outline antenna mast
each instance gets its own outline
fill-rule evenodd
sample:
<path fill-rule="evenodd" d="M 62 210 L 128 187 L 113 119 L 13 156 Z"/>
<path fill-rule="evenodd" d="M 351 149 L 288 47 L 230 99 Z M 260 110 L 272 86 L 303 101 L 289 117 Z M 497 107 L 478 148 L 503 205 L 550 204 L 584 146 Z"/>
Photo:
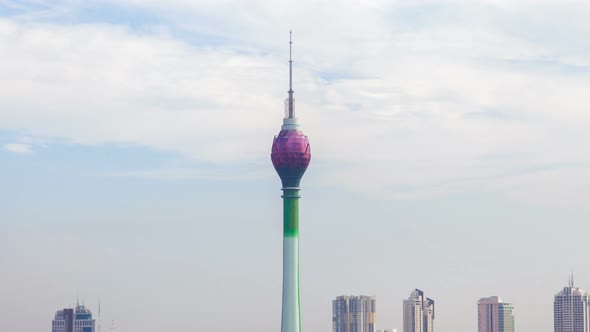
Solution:
<path fill-rule="evenodd" d="M 288 95 L 289 93 L 288 106 L 288 117 L 290 118 L 294 118 L 294 104 L 293 95 L 294 91 L 292 89 L 292 36 L 292 32 L 290 29 L 289 50 L 289 88 Z"/>
<path fill-rule="evenodd" d="M 99 297 L 98 310 L 98 315 L 99 319 L 98 326 L 98 331 L 101 332 L 101 302 Z"/>

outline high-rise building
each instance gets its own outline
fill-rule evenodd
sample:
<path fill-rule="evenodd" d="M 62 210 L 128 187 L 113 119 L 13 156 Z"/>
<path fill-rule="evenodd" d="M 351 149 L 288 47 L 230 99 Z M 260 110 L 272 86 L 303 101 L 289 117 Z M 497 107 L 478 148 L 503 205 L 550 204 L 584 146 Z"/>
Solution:
<path fill-rule="evenodd" d="M 590 332 L 590 295 L 584 290 L 574 286 L 573 274 L 570 278 L 568 286 L 564 287 L 562 291 L 555 295 L 554 302 L 554 332 Z"/>
<path fill-rule="evenodd" d="M 333 332 L 375 332 L 375 325 L 376 303 L 375 298 L 371 296 L 359 295 L 361 296 L 340 296 L 333 300 Z"/>
<path fill-rule="evenodd" d="M 282 182 L 283 200 L 283 281 L 282 304 L 281 332 L 301 332 L 300 312 L 299 267 L 299 215 L 300 181 L 310 162 L 311 158 L 310 145 L 307 137 L 302 132 L 295 113 L 292 83 L 292 68 L 291 47 L 292 43 L 290 37 L 289 82 L 288 98 L 285 103 L 285 115 L 281 129 L 278 135 L 274 138 L 271 151 L 271 160 Z"/>
<path fill-rule="evenodd" d="M 416 288 L 410 295 L 408 299 L 403 301 L 403 332 L 433 332 L 433 323 L 435 316 L 434 300 L 425 297 L 424 292 Z"/>
<path fill-rule="evenodd" d="M 92 313 L 83 305 L 77 304 L 76 309 L 67 308 L 56 312 L 54 319 L 52 322 L 52 332 L 95 332 L 95 321 L 92 317 Z"/>
<path fill-rule="evenodd" d="M 514 317 L 513 313 L 514 309 L 512 304 L 503 302 L 501 298 L 497 296 L 491 296 L 493 297 L 481 298 L 478 302 L 478 332 L 515 332 Z"/>

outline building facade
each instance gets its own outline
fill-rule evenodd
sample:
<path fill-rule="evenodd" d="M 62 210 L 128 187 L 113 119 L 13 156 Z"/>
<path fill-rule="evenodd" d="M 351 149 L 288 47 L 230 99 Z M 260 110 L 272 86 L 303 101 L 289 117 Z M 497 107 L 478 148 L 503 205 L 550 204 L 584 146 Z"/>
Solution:
<path fill-rule="evenodd" d="M 95 321 L 92 317 L 92 313 L 83 305 L 78 304 L 75 309 L 65 309 L 57 311 L 52 322 L 52 332 L 95 332 Z"/>
<path fill-rule="evenodd" d="M 478 302 L 478 332 L 515 332 L 514 315 L 514 308 L 512 304 L 503 302 L 501 298 L 497 296 L 491 296 L 493 297 L 481 298 Z"/>
<path fill-rule="evenodd" d="M 424 296 L 424 292 L 416 288 L 410 295 L 408 299 L 403 301 L 403 332 L 434 332 L 434 327 L 435 309 L 433 300 Z"/>
<path fill-rule="evenodd" d="M 564 287 L 562 291 L 555 295 L 554 302 L 554 332 L 590 332 L 590 295 L 583 289 L 575 287 L 572 275 L 568 286 Z"/>
<path fill-rule="evenodd" d="M 359 296 L 340 296 L 333 300 L 333 332 L 375 332 L 375 324 L 376 304 L 375 297 L 361 295 Z"/>

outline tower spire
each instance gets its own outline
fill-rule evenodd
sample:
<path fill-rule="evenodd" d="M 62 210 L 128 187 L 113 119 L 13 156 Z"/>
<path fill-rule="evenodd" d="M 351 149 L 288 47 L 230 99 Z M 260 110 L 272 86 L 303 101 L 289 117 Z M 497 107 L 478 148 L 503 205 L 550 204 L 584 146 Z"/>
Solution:
<path fill-rule="evenodd" d="M 294 91 L 292 89 L 292 36 L 292 32 L 290 29 L 289 44 L 289 76 L 288 107 L 288 118 L 294 118 L 294 102 L 293 95 Z"/>

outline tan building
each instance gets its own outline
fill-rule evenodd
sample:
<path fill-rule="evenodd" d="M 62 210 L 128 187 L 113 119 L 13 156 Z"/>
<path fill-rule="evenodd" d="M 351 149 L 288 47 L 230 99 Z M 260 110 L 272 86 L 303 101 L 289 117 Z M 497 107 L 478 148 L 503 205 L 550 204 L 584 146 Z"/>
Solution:
<path fill-rule="evenodd" d="M 493 297 L 481 298 L 478 302 L 478 332 L 515 332 L 514 315 L 514 307 L 509 303 L 504 303 L 500 297 L 496 296 L 491 296 Z"/>

